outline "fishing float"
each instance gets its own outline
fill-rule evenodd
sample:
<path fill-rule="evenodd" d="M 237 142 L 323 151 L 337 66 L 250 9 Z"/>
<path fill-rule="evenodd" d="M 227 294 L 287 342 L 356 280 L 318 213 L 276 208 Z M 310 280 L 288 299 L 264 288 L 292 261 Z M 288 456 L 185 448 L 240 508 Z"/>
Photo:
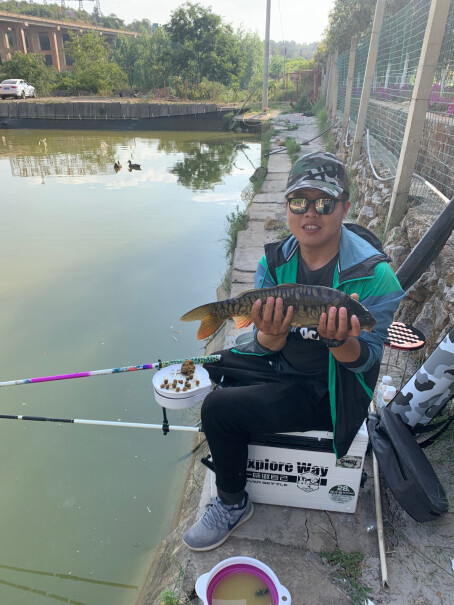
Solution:
<path fill-rule="evenodd" d="M 222 355 L 209 355 L 168 361 L 159 361 L 148 364 L 129 366 L 100 370 L 96 370 L 66 374 L 31 378 L 0 382 L 0 387 L 13 386 L 21 385 L 73 379 L 94 376 L 110 374 L 116 374 L 126 372 L 132 372 L 151 369 L 162 368 L 177 364 L 180 364 L 187 360 L 191 360 L 196 364 L 210 363 L 219 361 Z"/>

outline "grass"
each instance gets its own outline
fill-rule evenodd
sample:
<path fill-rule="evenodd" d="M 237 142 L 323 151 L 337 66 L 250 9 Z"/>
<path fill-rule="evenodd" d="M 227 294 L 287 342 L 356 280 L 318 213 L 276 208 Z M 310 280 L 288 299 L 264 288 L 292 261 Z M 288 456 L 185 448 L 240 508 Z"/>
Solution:
<path fill-rule="evenodd" d="M 285 145 L 287 150 L 287 152 L 290 157 L 292 164 L 294 164 L 297 160 L 299 156 L 299 152 L 301 151 L 301 146 L 296 140 L 294 137 L 286 137 L 285 141 Z"/>
<path fill-rule="evenodd" d="M 325 99 L 320 98 L 314 106 L 314 113 L 316 116 L 319 130 L 322 132 L 327 129 L 330 125 L 329 116 L 328 112 L 325 106 Z M 327 152 L 334 153 L 335 151 L 335 143 L 333 135 L 331 131 L 328 131 L 321 137 L 325 144 L 325 148 Z"/>
<path fill-rule="evenodd" d="M 244 211 L 240 211 L 239 206 L 236 206 L 236 210 L 227 215 L 226 218 L 227 223 L 226 234 L 223 240 L 225 245 L 226 257 L 230 263 L 232 262 L 234 253 L 237 245 L 238 232 L 247 228 L 249 221 L 249 215 Z"/>
<path fill-rule="evenodd" d="M 184 570 L 181 564 L 176 557 L 172 556 L 169 559 L 169 566 L 175 567 L 176 571 L 175 578 L 172 586 L 164 589 L 159 596 L 159 605 L 183 605 L 191 602 L 196 596 L 194 590 L 194 594 L 188 594 L 183 589 Z"/>
<path fill-rule="evenodd" d="M 160 605 L 180 605 L 180 601 L 178 596 L 171 590 L 169 589 L 165 589 L 160 595 L 159 597 L 160 601 Z"/>
<path fill-rule="evenodd" d="M 327 560 L 330 565 L 336 566 L 340 579 L 347 581 L 349 597 L 355 605 L 363 605 L 367 600 L 371 589 L 362 585 L 359 580 L 361 573 L 361 568 L 364 555 L 358 551 L 354 551 L 350 553 L 346 553 L 337 548 L 330 552 L 320 552 L 319 554 Z"/>
<path fill-rule="evenodd" d="M 350 187 L 350 197 L 349 199 L 351 204 L 347 218 L 351 219 L 355 219 L 355 214 L 356 206 L 359 200 L 360 196 L 359 190 L 354 177 L 353 172 L 349 166 L 346 166 L 346 170 Z"/>

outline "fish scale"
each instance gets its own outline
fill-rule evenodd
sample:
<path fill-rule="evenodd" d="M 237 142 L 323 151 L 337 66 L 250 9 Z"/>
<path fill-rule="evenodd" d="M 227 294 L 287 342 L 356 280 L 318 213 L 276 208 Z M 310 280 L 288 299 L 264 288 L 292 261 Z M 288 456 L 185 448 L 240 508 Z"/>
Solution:
<path fill-rule="evenodd" d="M 229 318 L 234 318 L 237 329 L 246 327 L 252 323 L 251 312 L 252 305 L 258 298 L 264 303 L 269 297 L 282 298 L 284 305 L 284 314 L 289 306 L 293 306 L 293 314 L 292 325 L 299 327 L 317 327 L 321 313 L 327 313 L 332 306 L 347 308 L 348 326 L 351 327 L 351 316 L 355 314 L 360 322 L 361 329 L 370 331 L 377 322 L 363 305 L 348 295 L 338 290 L 322 286 L 310 286 L 295 284 L 285 284 L 268 288 L 249 290 L 241 293 L 236 297 L 200 306 L 190 311 L 181 317 L 182 321 L 202 320 L 197 336 L 199 340 L 209 337 Z"/>

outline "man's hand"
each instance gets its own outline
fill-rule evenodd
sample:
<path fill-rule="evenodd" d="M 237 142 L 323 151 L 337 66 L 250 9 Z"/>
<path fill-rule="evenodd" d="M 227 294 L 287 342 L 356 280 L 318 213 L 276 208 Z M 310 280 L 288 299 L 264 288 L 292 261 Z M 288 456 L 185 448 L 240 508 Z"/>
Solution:
<path fill-rule="evenodd" d="M 283 298 L 268 297 L 261 316 L 260 311 L 262 307 L 262 301 L 259 299 L 254 302 L 251 311 L 251 316 L 256 327 L 260 331 L 264 334 L 272 336 L 286 336 L 290 327 L 293 316 L 293 307 L 289 306 L 284 317 Z"/>
<path fill-rule="evenodd" d="M 319 321 L 318 332 L 322 337 L 331 339 L 342 340 L 346 339 L 348 336 L 357 337 L 360 335 L 360 324 L 356 315 L 351 315 L 351 329 L 348 329 L 348 315 L 346 307 L 341 307 L 338 309 L 335 307 L 331 307 L 328 313 L 322 313 Z M 356 300 L 359 298 L 357 294 L 353 294 L 351 297 Z"/>
<path fill-rule="evenodd" d="M 345 307 L 336 308 L 331 306 L 328 313 L 322 313 L 319 320 L 318 331 L 319 335 L 324 338 L 341 341 L 346 340 L 342 346 L 332 349 L 332 353 L 338 360 L 347 362 L 354 361 L 359 357 L 360 349 L 359 343 L 356 339 L 360 334 L 361 330 L 359 321 L 356 315 L 351 315 L 351 329 L 348 328 L 348 313 Z M 355 293 L 351 297 L 358 301 L 359 296 Z"/>
<path fill-rule="evenodd" d="M 251 317 L 258 331 L 257 338 L 262 346 L 278 352 L 285 344 L 293 316 L 293 307 L 289 306 L 284 316 L 284 307 L 282 298 L 268 297 L 263 309 L 262 314 L 260 314 L 262 307 L 262 301 L 259 299 L 254 302 L 251 311 Z"/>

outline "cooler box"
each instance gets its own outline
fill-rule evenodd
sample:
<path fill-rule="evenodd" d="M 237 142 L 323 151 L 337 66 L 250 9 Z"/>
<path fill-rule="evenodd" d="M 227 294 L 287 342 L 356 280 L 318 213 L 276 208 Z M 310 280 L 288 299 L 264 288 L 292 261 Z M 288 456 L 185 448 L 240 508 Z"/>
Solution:
<path fill-rule="evenodd" d="M 337 461 L 332 446 L 332 433 L 325 431 L 314 431 L 263 435 L 249 444 L 246 488 L 252 502 L 341 512 L 354 513 L 356 509 L 368 439 L 366 426 L 364 422 L 346 455 Z M 211 474 L 211 491 L 213 496 L 217 494 L 214 473 Z"/>

